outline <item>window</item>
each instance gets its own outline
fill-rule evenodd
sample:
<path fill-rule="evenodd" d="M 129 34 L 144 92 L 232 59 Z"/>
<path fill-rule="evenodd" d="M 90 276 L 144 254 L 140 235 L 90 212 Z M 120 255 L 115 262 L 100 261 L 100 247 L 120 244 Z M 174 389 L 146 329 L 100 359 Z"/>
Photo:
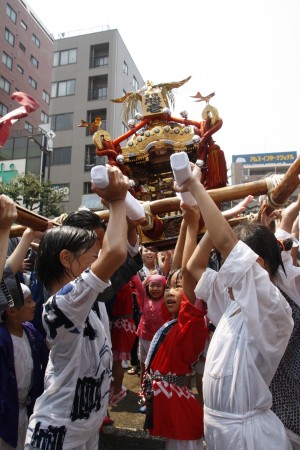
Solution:
<path fill-rule="evenodd" d="M 59 131 L 71 129 L 73 128 L 73 113 L 67 113 L 63 114 L 60 114 L 52 116 L 51 117 L 51 129 L 55 131 Z"/>
<path fill-rule="evenodd" d="M 90 194 L 94 194 L 94 193 L 92 189 L 91 182 L 84 182 L 83 187 L 83 194 L 85 195 Z"/>
<path fill-rule="evenodd" d="M 41 113 L 41 122 L 44 123 L 48 123 L 49 121 L 49 117 L 43 110 Z"/>
<path fill-rule="evenodd" d="M 39 64 L 39 62 L 32 54 L 30 60 L 33 65 L 37 68 L 38 68 Z"/>
<path fill-rule="evenodd" d="M 16 23 L 17 17 L 17 15 L 14 9 L 8 4 L 7 5 L 6 10 L 6 14 L 9 16 L 13 23 Z"/>
<path fill-rule="evenodd" d="M 13 61 L 11 57 L 3 51 L 2 58 L 2 63 L 6 65 L 6 67 L 8 67 L 11 71 L 12 69 Z"/>
<path fill-rule="evenodd" d="M 72 147 L 61 147 L 57 148 L 54 148 L 53 151 L 53 156 L 52 165 L 59 165 L 70 164 L 71 162 L 71 153 Z"/>
<path fill-rule="evenodd" d="M 50 102 L 50 96 L 47 92 L 43 90 L 42 97 L 42 98 L 45 102 L 45 103 L 49 104 Z"/>
<path fill-rule="evenodd" d="M 51 98 L 66 96 L 73 95 L 75 94 L 75 79 L 71 80 L 69 80 L 57 82 L 52 83 L 51 96 Z"/>
<path fill-rule="evenodd" d="M 41 157 L 41 148 L 45 142 L 44 142 L 43 138 L 44 139 L 42 135 L 38 134 L 40 135 L 36 135 L 35 140 L 28 139 L 28 141 L 27 145 L 28 151 L 27 156 L 32 158 L 35 157 Z"/>
<path fill-rule="evenodd" d="M 57 66 L 71 64 L 75 64 L 77 61 L 77 49 L 70 49 L 68 50 L 58 51 L 54 53 L 54 57 L 53 66 Z"/>
<path fill-rule="evenodd" d="M 19 48 L 24 52 L 26 51 L 26 47 L 20 42 L 19 44 Z"/>
<path fill-rule="evenodd" d="M 259 168 L 257 169 L 250 169 L 249 174 L 251 176 L 258 176 L 262 177 L 267 176 L 270 172 L 269 168 Z"/>
<path fill-rule="evenodd" d="M 21 19 L 21 23 L 20 21 L 22 27 L 26 30 L 28 29 L 26 28 L 28 28 L 26 23 L 22 20 Z"/>
<path fill-rule="evenodd" d="M 128 66 L 126 62 L 124 60 L 123 65 L 123 74 L 124 72 L 127 76 L 128 74 Z"/>
<path fill-rule="evenodd" d="M 139 84 L 136 78 L 135 77 L 134 75 L 133 78 L 133 88 L 136 90 L 140 89 L 139 88 Z"/>
<path fill-rule="evenodd" d="M 109 44 L 107 43 L 103 43 L 105 44 L 101 44 L 95 45 L 90 47 L 90 68 L 107 66 L 109 61 Z"/>
<path fill-rule="evenodd" d="M 35 89 L 37 89 L 37 83 L 30 75 L 28 80 L 30 85 Z"/>
<path fill-rule="evenodd" d="M 26 158 L 27 154 L 27 141 L 28 143 L 27 136 L 25 137 L 18 137 L 14 139 L 13 158 L 13 159 L 17 159 Z"/>
<path fill-rule="evenodd" d="M 38 177 L 42 176 L 41 175 L 40 171 L 41 167 L 41 161 L 40 156 L 37 158 L 31 158 L 27 157 L 26 160 L 26 173 L 30 173 L 34 174 Z"/>
<path fill-rule="evenodd" d="M 84 170 L 86 171 L 90 171 L 92 167 L 96 165 L 105 165 L 107 162 L 107 156 L 102 156 L 96 155 L 95 149 L 95 145 L 86 145 L 85 148 L 85 157 Z"/>
<path fill-rule="evenodd" d="M 92 92 L 92 100 L 102 99 L 107 99 L 107 87 L 101 87 L 94 89 Z"/>
<path fill-rule="evenodd" d="M 22 74 L 24 74 L 24 69 L 19 65 L 17 65 L 17 69 L 19 73 L 20 72 Z"/>
<path fill-rule="evenodd" d="M 33 133 L 33 127 L 29 122 L 25 121 L 25 129 L 31 133 Z"/>
<path fill-rule="evenodd" d="M 1 117 L 7 114 L 8 112 L 8 107 L 2 103 L 0 103 L 0 115 Z"/>
<path fill-rule="evenodd" d="M 87 115 L 86 117 L 88 122 L 91 123 L 97 118 L 95 117 L 101 117 L 101 126 L 102 130 L 106 130 L 106 109 L 94 109 L 90 111 L 87 111 Z"/>
<path fill-rule="evenodd" d="M 14 46 L 15 38 L 15 37 L 6 27 L 5 30 L 5 40 L 12 46 Z"/>
<path fill-rule="evenodd" d="M 89 83 L 88 100 L 103 100 L 107 99 L 107 93 L 108 91 L 107 87 L 108 83 L 108 76 L 106 75 L 101 75 L 103 76 L 90 77 L 89 79 Z"/>
<path fill-rule="evenodd" d="M 2 76 L 0 76 L 0 88 L 6 92 L 8 95 L 10 92 L 10 82 L 7 80 Z"/>
<path fill-rule="evenodd" d="M 38 48 L 39 46 L 40 48 L 40 41 L 36 35 L 34 33 L 32 36 L 32 40 Z"/>
<path fill-rule="evenodd" d="M 94 67 L 98 67 L 107 66 L 108 64 L 108 57 L 100 57 L 100 56 L 95 58 L 95 63 Z"/>
<path fill-rule="evenodd" d="M 93 167 L 96 163 L 96 159 L 95 146 L 93 145 L 86 145 L 85 148 L 85 157 L 84 170 L 86 171 L 90 171 L 92 166 Z"/>
<path fill-rule="evenodd" d="M 107 115 L 107 111 L 104 107 L 104 109 L 100 109 L 87 111 L 87 121 L 88 123 L 92 123 L 95 121 L 96 117 L 100 117 L 101 119 L 100 129 L 106 130 L 106 126 L 107 122 L 106 119 Z M 86 136 L 88 136 L 90 135 L 90 131 L 88 126 L 86 129 Z"/>
<path fill-rule="evenodd" d="M 48 31 L 44 28 L 42 24 L 34 14 L 31 9 L 30 14 L 34 20 L 43 31 L 43 32 L 49 36 Z M 35 42 L 38 47 L 40 46 L 40 42 L 38 38 L 34 35 L 33 35 L 37 41 L 38 42 Z M 50 35 L 51 39 L 52 41 L 52 38 Z M 21 2 L 23 1 L 21 0 L 20 0 Z"/>
<path fill-rule="evenodd" d="M 59 58 L 60 52 L 54 52 L 53 65 L 54 67 L 59 66 Z"/>

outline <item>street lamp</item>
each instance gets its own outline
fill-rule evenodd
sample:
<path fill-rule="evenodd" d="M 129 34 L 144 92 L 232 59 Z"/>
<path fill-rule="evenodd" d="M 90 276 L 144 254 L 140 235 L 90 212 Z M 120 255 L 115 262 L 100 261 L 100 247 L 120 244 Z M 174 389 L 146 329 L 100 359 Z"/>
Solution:
<path fill-rule="evenodd" d="M 48 167 L 47 178 L 48 184 L 50 181 L 50 174 L 52 150 L 53 137 L 55 137 L 55 135 L 53 131 L 53 135 L 49 136 L 49 142 L 44 134 L 42 143 L 46 142 L 46 146 L 41 144 L 34 136 L 29 136 L 26 140 L 34 142 L 40 149 L 42 153 L 41 159 L 40 170 L 40 182 L 41 184 L 44 179 L 45 181 L 45 174 L 46 160 L 48 156 Z M 43 212 L 44 206 L 41 197 L 40 202 L 40 204 L 39 209 L 41 215 Z M 51 149 L 49 145 L 49 144 L 51 141 Z"/>
<path fill-rule="evenodd" d="M 45 171 L 47 156 L 48 158 L 48 163 L 47 180 L 50 181 L 50 176 L 51 162 L 52 152 L 53 150 L 49 148 L 49 141 L 51 140 L 52 143 L 52 139 L 47 140 L 47 147 L 43 145 L 33 136 L 29 136 L 27 139 L 36 143 L 40 149 L 42 153 L 41 163 L 40 170 L 40 181 L 45 179 Z M 43 138 L 47 138 L 44 136 L 43 134 Z"/>

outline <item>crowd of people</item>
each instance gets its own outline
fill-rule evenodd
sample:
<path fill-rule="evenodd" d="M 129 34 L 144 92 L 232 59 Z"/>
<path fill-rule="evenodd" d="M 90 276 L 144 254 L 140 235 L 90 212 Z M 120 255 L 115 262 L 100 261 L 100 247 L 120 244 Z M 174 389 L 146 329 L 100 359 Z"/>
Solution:
<path fill-rule="evenodd" d="M 27 228 L 18 241 L 10 239 L 10 229 L 18 216 L 14 202 L 5 195 L 0 196 L 0 422 L 0 449 L 98 450 L 102 424 L 109 421 L 109 407 L 121 403 L 127 392 L 123 383 L 125 362 L 131 361 L 130 373 L 140 375 L 140 390 L 136 408 L 145 418 L 144 428 L 150 435 L 166 437 L 166 450 L 201 450 L 205 440 L 206 450 L 300 449 L 300 388 L 298 382 L 300 370 L 300 310 L 298 250 L 300 197 L 281 211 L 269 213 L 266 200 L 262 197 L 259 215 L 232 227 L 227 220 L 243 213 L 254 198 L 250 195 L 232 209 L 221 212 L 201 183 L 201 169 L 192 164 L 192 176 L 182 185 L 173 184 L 177 192 L 190 191 L 197 203 L 196 207 L 181 203 L 182 221 L 175 248 L 159 253 L 155 249 L 141 246 L 136 224 L 126 217 L 125 199 L 130 183 L 117 167 L 108 166 L 109 184 L 104 190 L 92 185 L 93 190 L 109 207 L 109 219 L 105 224 L 96 213 L 83 209 L 64 215 L 60 226 L 50 226 L 44 233 Z M 204 221 L 206 233 L 198 240 L 199 221 Z M 197 394 L 191 387 L 191 374 L 196 374 Z"/>

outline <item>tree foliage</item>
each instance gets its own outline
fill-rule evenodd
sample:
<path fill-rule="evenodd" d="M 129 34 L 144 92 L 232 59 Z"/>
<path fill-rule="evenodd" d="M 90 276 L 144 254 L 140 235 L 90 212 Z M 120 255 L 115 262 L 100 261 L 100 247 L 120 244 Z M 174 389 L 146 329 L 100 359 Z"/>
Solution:
<path fill-rule="evenodd" d="M 63 210 L 61 203 L 64 194 L 61 191 L 53 189 L 49 181 L 45 180 L 40 181 L 39 178 L 30 173 L 25 175 L 18 175 L 12 179 L 9 183 L 0 183 L 0 193 L 8 196 L 16 203 L 30 210 L 38 213 L 48 218 L 56 217 L 62 214 Z"/>

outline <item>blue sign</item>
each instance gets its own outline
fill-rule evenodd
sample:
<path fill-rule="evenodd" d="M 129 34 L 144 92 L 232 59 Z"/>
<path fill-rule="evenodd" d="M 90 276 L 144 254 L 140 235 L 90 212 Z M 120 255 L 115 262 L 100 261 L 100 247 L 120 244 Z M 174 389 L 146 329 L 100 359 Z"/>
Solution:
<path fill-rule="evenodd" d="M 246 165 L 261 165 L 266 164 L 271 165 L 282 164 L 291 165 L 297 158 L 297 151 L 290 151 L 292 152 L 268 153 L 246 154 L 236 155 L 232 155 L 232 163 L 242 163 Z"/>

